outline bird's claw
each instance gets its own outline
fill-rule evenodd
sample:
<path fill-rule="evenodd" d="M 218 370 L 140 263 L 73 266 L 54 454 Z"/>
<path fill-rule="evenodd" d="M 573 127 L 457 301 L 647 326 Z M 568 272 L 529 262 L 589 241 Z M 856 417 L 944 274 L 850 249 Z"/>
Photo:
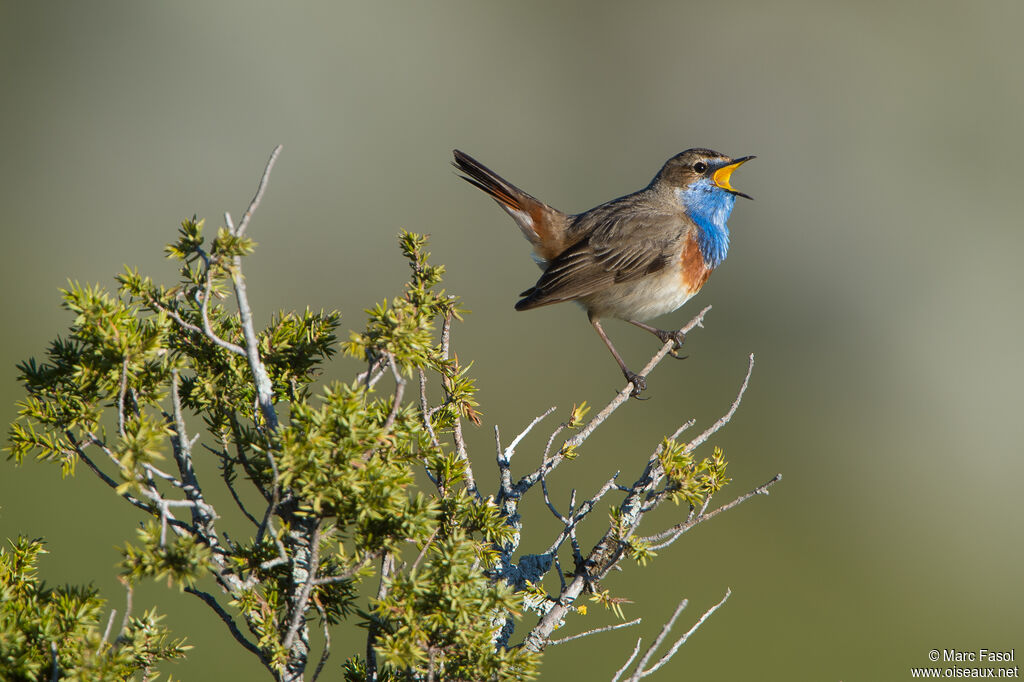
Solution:
<path fill-rule="evenodd" d="M 640 400 L 644 400 L 647 398 L 640 398 L 639 394 L 647 388 L 645 376 L 637 374 L 628 370 L 624 373 L 626 379 L 633 385 L 633 389 L 629 395 Z"/>
<path fill-rule="evenodd" d="M 674 346 L 670 349 L 669 354 L 676 359 L 684 359 L 688 356 L 683 356 L 679 355 L 679 351 L 682 347 L 685 340 L 685 334 L 680 331 L 656 330 L 655 335 L 664 343 L 673 342 Z"/>

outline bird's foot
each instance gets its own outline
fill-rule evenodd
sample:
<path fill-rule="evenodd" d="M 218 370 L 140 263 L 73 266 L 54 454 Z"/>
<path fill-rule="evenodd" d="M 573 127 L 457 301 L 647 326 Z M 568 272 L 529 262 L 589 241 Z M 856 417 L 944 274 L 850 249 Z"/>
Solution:
<path fill-rule="evenodd" d="M 642 391 L 646 390 L 646 380 L 645 376 L 637 374 L 629 370 L 625 370 L 624 373 L 626 379 L 633 385 L 633 389 L 629 396 L 642 400 L 647 398 L 640 398 L 639 395 Z"/>
<path fill-rule="evenodd" d="M 582 557 L 577 557 L 576 564 L 576 571 L 571 574 L 567 573 L 565 577 L 573 577 L 580 575 L 584 580 L 584 589 L 591 594 L 596 594 L 601 593 L 602 589 L 597 577 L 591 574 L 591 570 L 596 566 L 596 562 L 592 560 L 583 560 Z"/>
<path fill-rule="evenodd" d="M 679 355 L 679 351 L 682 347 L 685 340 L 685 334 L 677 330 L 674 331 L 657 329 L 653 332 L 663 343 L 674 342 L 673 348 L 669 352 L 675 359 L 684 359 L 688 356 Z"/>

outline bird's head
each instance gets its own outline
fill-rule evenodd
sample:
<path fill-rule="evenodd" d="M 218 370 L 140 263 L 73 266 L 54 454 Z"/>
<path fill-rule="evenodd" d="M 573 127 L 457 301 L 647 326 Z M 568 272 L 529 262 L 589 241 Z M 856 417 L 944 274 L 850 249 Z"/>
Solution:
<path fill-rule="evenodd" d="M 731 175 L 740 165 L 756 157 L 747 156 L 735 160 L 727 156 L 709 149 L 695 148 L 684 151 L 667 161 L 655 179 L 656 183 L 662 184 L 674 190 L 686 190 L 690 188 L 712 193 L 725 193 L 750 199 L 750 196 L 733 188 L 730 183 Z"/>
<path fill-rule="evenodd" d="M 729 243 L 729 232 L 726 224 L 737 196 L 752 198 L 734 189 L 730 183 L 731 174 L 738 167 L 754 157 L 750 156 L 734 159 L 711 150 L 698 148 L 685 151 L 668 160 L 654 180 L 653 187 L 684 210 L 687 215 L 700 229 L 698 240 L 705 262 L 712 267 L 717 267 L 725 258 Z"/>

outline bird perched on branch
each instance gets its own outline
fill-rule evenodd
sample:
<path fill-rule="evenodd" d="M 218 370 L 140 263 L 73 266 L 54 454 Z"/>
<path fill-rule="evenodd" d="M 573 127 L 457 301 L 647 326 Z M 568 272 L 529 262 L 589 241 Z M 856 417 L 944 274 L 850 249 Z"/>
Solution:
<path fill-rule="evenodd" d="M 524 310 L 565 301 L 576 301 L 585 308 L 591 323 L 616 360 L 636 396 L 647 387 L 645 377 L 630 371 L 600 324 L 601 317 L 618 317 L 657 336 L 664 343 L 674 341 L 673 355 L 682 346 L 682 334 L 649 326 L 642 321 L 676 310 L 699 291 L 711 273 L 725 259 L 729 244 L 728 220 L 737 196 L 752 198 L 730 186 L 730 174 L 753 156 L 734 159 L 709 149 L 694 148 L 670 158 L 647 187 L 574 216 L 562 212 L 525 193 L 465 153 L 455 149 L 453 163 L 467 181 L 489 194 L 514 220 L 531 243 L 543 273 L 535 285 L 523 292 L 514 308 Z"/>

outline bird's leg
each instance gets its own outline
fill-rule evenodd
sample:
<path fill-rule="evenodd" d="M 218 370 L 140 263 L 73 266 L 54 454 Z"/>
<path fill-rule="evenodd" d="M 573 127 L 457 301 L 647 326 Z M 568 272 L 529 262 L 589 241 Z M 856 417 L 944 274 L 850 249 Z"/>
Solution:
<path fill-rule="evenodd" d="M 634 320 L 626 320 L 630 323 L 654 335 L 664 343 L 671 341 L 675 343 L 670 352 L 672 356 L 678 359 L 683 359 L 687 356 L 681 356 L 677 354 L 685 339 L 685 334 L 677 330 L 673 331 L 659 329 L 641 322 Z"/>
<path fill-rule="evenodd" d="M 598 318 L 591 316 L 589 320 L 617 362 L 624 376 L 634 387 L 630 397 L 638 397 L 640 392 L 646 389 L 646 380 L 644 376 L 635 373 L 629 370 L 622 358 L 601 326 Z"/>

